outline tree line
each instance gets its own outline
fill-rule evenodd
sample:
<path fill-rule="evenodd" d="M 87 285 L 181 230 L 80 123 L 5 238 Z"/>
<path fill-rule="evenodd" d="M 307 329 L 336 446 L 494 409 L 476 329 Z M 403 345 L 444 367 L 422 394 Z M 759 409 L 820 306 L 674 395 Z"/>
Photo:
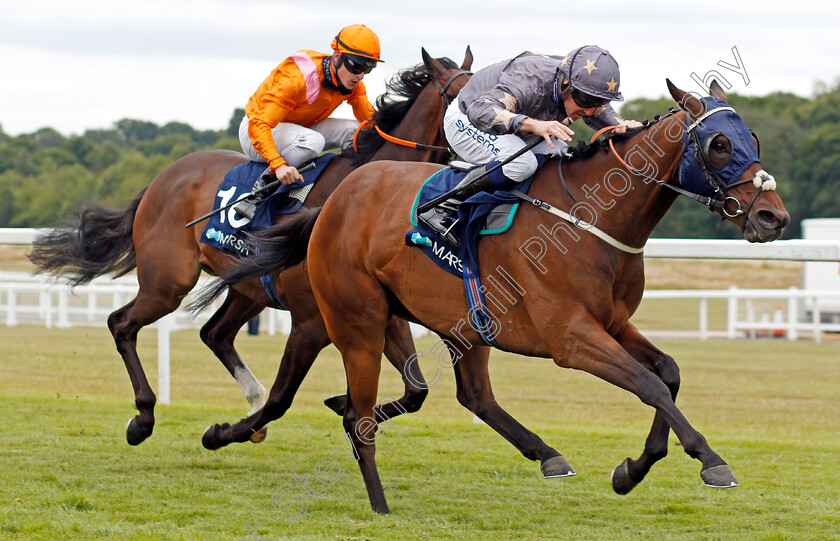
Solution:
<path fill-rule="evenodd" d="M 82 135 L 65 136 L 51 128 L 42 128 L 33 133 L 16 136 L 5 134 L 0 125 L 0 227 L 39 227 L 72 217 L 81 204 L 91 202 L 115 208 L 121 207 L 149 183 L 163 169 L 177 159 L 192 152 L 209 149 L 227 149 L 239 151 L 238 126 L 245 111 L 236 108 L 226 129 L 199 131 L 184 123 L 173 122 L 160 126 L 152 122 L 133 119 L 120 120 L 110 129 L 90 129 Z M 802 219 L 822 217 L 840 217 L 840 87 L 839 81 L 832 85 L 818 85 L 812 98 L 804 98 L 788 93 L 773 93 L 759 98 L 729 94 L 728 100 L 761 139 L 761 163 L 778 181 L 777 189 L 793 219 L 784 238 L 800 237 Z M 653 234 L 657 238 L 740 238 L 739 229 L 724 224 L 704 207 L 685 198 L 680 198 Z M 674 104 L 671 99 L 636 99 L 624 103 L 619 112 L 625 117 L 641 120 L 665 113 Z M 575 127 L 580 139 L 593 132 L 579 122 Z"/>

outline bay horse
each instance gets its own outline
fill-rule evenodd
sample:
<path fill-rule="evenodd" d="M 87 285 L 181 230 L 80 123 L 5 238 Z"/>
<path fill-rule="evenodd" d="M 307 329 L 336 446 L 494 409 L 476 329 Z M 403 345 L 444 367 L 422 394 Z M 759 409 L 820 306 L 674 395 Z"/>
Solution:
<path fill-rule="evenodd" d="M 680 187 L 680 169 L 701 154 L 687 151 L 684 142 L 711 113 L 737 125 L 737 132 L 714 132 L 703 141 L 702 172 L 721 181 L 706 204 L 740 227 L 748 242 L 765 242 L 777 239 L 791 219 L 775 190 L 775 180 L 760 167 L 757 145 L 716 82 L 711 85 L 712 98 L 697 99 L 666 80 L 671 95 L 681 107 L 621 136 L 577 148 L 570 160 L 549 159 L 537 172 L 529 194 L 534 204 L 522 207 L 507 234 L 481 238 L 478 245 L 481 277 L 497 276 L 485 293 L 497 299 L 489 309 L 498 348 L 523 355 L 550 358 L 560 367 L 582 370 L 632 393 L 656 412 L 641 458 L 624 460 L 611 474 L 612 489 L 626 495 L 667 452 L 669 429 L 673 429 L 687 454 L 701 462 L 701 477 L 708 487 L 737 486 L 732 470 L 674 405 L 681 380 L 676 362 L 646 339 L 629 320 L 641 301 L 644 285 L 643 246 L 681 190 L 685 195 L 701 197 Z M 443 271 L 416 248 L 405 246 L 410 214 L 419 186 L 442 166 L 417 163 L 377 162 L 353 171 L 320 211 L 313 210 L 256 237 L 259 244 L 272 234 L 277 243 L 254 259 L 245 260 L 216 286 L 231 285 L 272 263 L 277 271 L 290 266 L 305 252 L 312 288 L 331 338 L 343 357 L 350 400 L 342 422 L 355 451 L 373 510 L 387 514 L 389 510 L 375 463 L 375 405 L 385 331 L 393 315 L 419 322 L 438 334 L 452 358 L 459 402 L 512 443 L 527 458 L 540 461 L 544 476 L 567 476 L 576 473 L 565 458 L 505 412 L 494 399 L 488 372 L 489 353 L 467 313 L 467 299 L 462 280 Z M 727 178 L 727 164 L 738 156 L 752 156 L 738 172 Z M 559 219 L 545 208 L 566 209 L 566 218 Z M 311 233 L 298 236 L 283 235 L 290 228 Z"/>
<path fill-rule="evenodd" d="M 200 242 L 203 224 L 185 230 L 184 225 L 210 211 L 222 178 L 232 168 L 248 160 L 242 153 L 218 150 L 195 152 L 178 160 L 164 170 L 121 211 L 91 205 L 81 210 L 78 221 L 43 232 L 34 243 L 30 258 L 40 271 L 66 278 L 71 285 L 79 285 L 105 274 L 123 275 L 136 267 L 139 286 L 138 296 L 109 316 L 108 325 L 132 382 L 138 414 L 130 420 L 125 432 L 128 443 L 136 446 L 152 435 L 156 397 L 149 384 L 136 351 L 137 331 L 175 310 L 196 284 L 202 269 L 216 276 L 228 270 L 235 258 L 230 254 Z M 326 167 L 306 199 L 304 207 L 320 207 L 350 171 L 370 160 L 403 160 L 447 162 L 449 153 L 442 138 L 442 113 L 471 75 L 472 54 L 468 46 L 460 68 L 448 58 L 434 59 L 422 48 L 423 64 L 403 71 L 389 81 L 386 93 L 377 98 L 373 124 L 357 133 L 355 155 L 338 156 Z M 317 355 L 330 342 L 310 288 L 306 271 L 302 267 L 273 282 L 282 305 L 291 312 L 292 326 L 271 395 L 284 397 L 265 406 L 265 390 L 234 349 L 234 339 L 244 324 L 272 303 L 258 280 L 231 288 L 223 304 L 199 331 L 202 341 L 210 348 L 241 387 L 252 408 L 251 414 L 260 411 L 259 428 L 284 414 Z M 385 355 L 404 376 L 405 392 L 389 415 L 417 411 L 427 394 L 419 368 L 405 368 L 405 362 L 416 352 L 407 322 L 396 319 L 388 326 Z M 262 441 L 266 431 L 249 431 L 243 440 Z M 383 134 L 413 144 L 409 146 L 386 142 Z M 275 223 L 289 218 L 281 215 Z"/>

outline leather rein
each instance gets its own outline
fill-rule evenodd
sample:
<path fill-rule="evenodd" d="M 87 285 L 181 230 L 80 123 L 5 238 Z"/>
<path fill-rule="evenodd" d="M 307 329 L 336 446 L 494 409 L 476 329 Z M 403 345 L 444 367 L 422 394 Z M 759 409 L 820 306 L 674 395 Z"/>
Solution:
<path fill-rule="evenodd" d="M 717 174 L 709 161 L 708 156 L 701 150 L 700 165 L 718 197 L 706 197 L 670 184 L 666 180 L 673 175 L 673 171 L 684 157 L 686 150 L 684 145 L 677 159 L 667 170 L 665 179 L 656 179 L 629 165 L 618 153 L 614 146 L 612 138 L 608 138 L 608 144 L 614 156 L 632 173 L 704 204 L 712 210 L 718 209 L 728 217 L 746 216 L 742 230 L 746 228 L 749 221 L 749 212 L 754 202 L 762 191 L 775 190 L 776 184 L 774 178 L 762 169 L 752 178 L 737 181 L 727 185 Z M 632 254 L 643 253 L 644 246 L 637 248 L 626 245 L 578 217 L 572 216 L 538 199 L 533 198 L 513 188 L 512 194 L 581 228 L 600 238 L 617 249 Z M 758 189 L 744 212 L 739 200 L 726 194 L 729 189 L 750 182 Z M 693 137 L 700 150 L 698 136 L 693 130 L 702 120 L 719 111 L 732 109 L 728 107 L 721 107 L 709 111 L 694 122 L 685 128 Z M 596 132 L 591 139 L 591 144 L 604 132 L 616 130 L 617 126 L 608 126 Z M 654 123 L 677 113 L 676 109 L 671 108 L 665 116 L 654 116 Z M 737 206 L 736 210 L 730 214 L 726 206 L 729 201 L 733 201 Z M 574 201 L 562 176 L 562 167 L 558 167 L 561 181 L 566 191 Z M 646 122 L 645 127 L 651 124 Z"/>
<path fill-rule="evenodd" d="M 373 127 L 382 138 L 387 141 L 398 145 L 421 150 L 437 150 L 447 152 L 451 155 L 454 154 L 451 148 L 433 145 L 428 145 L 414 142 L 398 138 L 390 135 L 381 130 L 375 123 Z M 455 79 L 463 75 L 472 75 L 472 71 L 462 70 L 458 70 L 449 77 L 442 86 L 436 78 L 433 79 L 441 99 L 444 113 L 454 98 L 451 98 L 445 93 Z M 363 128 L 373 122 L 369 120 L 360 124 L 356 131 L 353 140 L 353 145 L 355 151 L 356 149 L 356 142 L 358 135 Z M 445 132 L 441 123 L 440 130 L 441 141 L 445 141 Z"/>
<path fill-rule="evenodd" d="M 668 183 L 666 173 L 666 179 L 658 179 L 651 177 L 629 165 L 618 153 L 614 147 L 612 137 L 608 141 L 609 147 L 614 155 L 631 173 L 670 189 L 681 195 L 691 198 L 707 206 L 712 210 L 719 210 L 728 217 L 733 218 L 741 216 L 746 216 L 741 230 L 745 229 L 749 221 L 749 213 L 758 196 L 763 191 L 775 191 L 776 184 L 775 179 L 763 169 L 759 170 L 754 177 L 740 180 L 727 184 L 716 172 L 710 162 L 707 153 L 700 144 L 699 137 L 694 129 L 705 119 L 715 113 L 729 110 L 735 112 L 732 107 L 718 107 L 705 113 L 685 128 L 693 139 L 698 151 L 695 156 L 709 183 L 716 193 L 714 197 L 703 196 Z M 727 195 L 728 190 L 747 183 L 752 183 L 757 189 L 746 210 L 742 209 L 740 201 L 736 198 Z M 614 130 L 617 126 L 609 126 L 596 132 L 592 137 L 591 143 L 604 132 Z M 676 113 L 675 109 L 671 108 L 668 114 L 660 118 L 654 118 L 658 121 Z M 683 160 L 686 149 L 684 144 L 679 160 Z M 730 211 L 728 207 L 730 202 L 734 203 L 734 210 Z M 676 164 L 668 168 L 670 172 Z"/>

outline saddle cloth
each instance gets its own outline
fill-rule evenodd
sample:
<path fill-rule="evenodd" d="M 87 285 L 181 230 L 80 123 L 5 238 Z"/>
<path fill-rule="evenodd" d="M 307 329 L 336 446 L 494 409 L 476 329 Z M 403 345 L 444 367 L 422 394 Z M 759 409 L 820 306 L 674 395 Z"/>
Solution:
<path fill-rule="evenodd" d="M 320 174 L 337 154 L 327 152 L 314 160 L 316 167 L 302 174 L 303 183 L 281 184 L 276 191 L 262 202 L 257 209 L 252 220 L 238 214 L 233 207 L 210 217 L 201 236 L 202 243 L 243 256 L 250 255 L 245 233 L 263 230 L 271 225 L 275 216 L 297 212 Z M 226 205 L 250 193 L 254 183 L 266 169 L 266 164 L 261 162 L 248 161 L 230 170 L 223 179 L 217 191 L 214 203 L 214 210 Z"/>
<path fill-rule="evenodd" d="M 461 241 L 461 246 L 456 249 L 450 245 L 438 234 L 417 220 L 417 207 L 452 189 L 465 177 L 467 172 L 451 168 L 443 168 L 426 180 L 418 193 L 411 210 L 410 221 L 413 228 L 406 233 L 405 241 L 408 246 L 416 246 L 439 266 L 455 276 L 462 277 L 467 266 L 477 273 L 478 265 L 477 243 L 479 236 L 500 234 L 508 230 L 519 207 L 521 200 L 508 192 L 499 189 L 492 193 L 480 192 L 470 197 L 460 204 L 458 214 L 458 222 L 452 229 Z M 533 175 L 515 187 L 520 191 L 526 194 L 534 179 Z M 539 166 L 545 162 L 546 156 L 537 155 Z"/>

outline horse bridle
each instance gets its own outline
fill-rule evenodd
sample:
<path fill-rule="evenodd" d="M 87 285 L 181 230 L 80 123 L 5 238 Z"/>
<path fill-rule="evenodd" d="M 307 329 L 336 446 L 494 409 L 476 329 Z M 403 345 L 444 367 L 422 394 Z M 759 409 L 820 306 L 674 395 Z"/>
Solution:
<path fill-rule="evenodd" d="M 417 143 L 397 138 L 383 132 L 378 126 L 373 125 L 379 135 L 387 141 L 403 146 L 424 150 L 438 150 L 447 152 L 451 155 L 455 155 L 451 148 L 447 147 Z M 437 78 L 433 78 L 436 87 L 442 102 L 442 109 L 444 113 L 454 98 L 449 97 L 446 92 L 455 79 L 463 75 L 472 75 L 472 72 L 467 70 L 458 70 L 450 76 L 442 86 Z M 441 141 L 446 141 L 445 133 L 441 122 L 440 131 Z"/>
<path fill-rule="evenodd" d="M 689 197 L 707 206 L 712 210 L 719 210 L 727 217 L 734 218 L 745 215 L 744 224 L 740 227 L 743 231 L 749 223 L 749 213 L 753 205 L 762 191 L 774 191 L 776 186 L 775 179 L 763 169 L 759 170 L 754 177 L 735 181 L 728 184 L 717 174 L 708 157 L 708 147 L 712 141 L 720 132 L 715 132 L 706 137 L 703 146 L 695 129 L 702 121 L 717 112 L 729 110 L 735 112 L 732 107 L 718 107 L 708 111 L 686 127 L 696 146 L 697 151 L 694 157 L 715 193 L 712 197 L 703 196 L 671 184 L 664 180 L 653 178 L 629 165 L 618 154 L 610 138 L 609 145 L 613 153 L 628 170 L 634 174 L 668 188 L 684 196 Z M 751 182 L 758 189 L 744 211 L 738 198 L 726 195 L 729 189 Z M 677 110 L 672 107 L 667 114 L 661 117 L 654 117 L 657 122 L 675 114 Z M 682 160 L 687 150 L 687 142 L 683 147 L 678 159 Z M 734 211 L 730 212 L 727 206 L 731 200 L 736 206 Z M 593 141 L 602 131 L 616 129 L 611 126 L 597 132 L 593 137 Z M 669 169 L 674 168 L 676 164 Z"/>
<path fill-rule="evenodd" d="M 697 133 L 694 129 L 706 118 L 717 112 L 729 110 L 735 112 L 734 108 L 728 107 L 718 107 L 708 111 L 686 128 L 693 140 L 697 150 L 694 157 L 704 174 L 710 186 L 714 189 L 715 193 L 719 197 L 714 200 L 715 208 L 720 208 L 721 212 L 728 217 L 735 218 L 742 215 L 746 216 L 742 230 L 746 228 L 749 218 L 749 213 L 761 191 L 775 190 L 775 182 L 772 176 L 762 169 L 754 177 L 735 181 L 729 184 L 722 179 L 711 163 L 708 154 L 708 150 L 714 138 L 723 132 L 715 132 L 708 134 L 702 144 Z M 757 189 L 746 210 L 742 209 L 740 201 L 736 198 L 727 195 L 728 190 L 750 182 L 754 184 Z M 735 210 L 731 213 L 726 206 L 729 201 L 735 201 Z M 751 131 L 751 135 L 758 141 L 757 136 Z M 687 151 L 684 146 L 683 152 Z"/>

